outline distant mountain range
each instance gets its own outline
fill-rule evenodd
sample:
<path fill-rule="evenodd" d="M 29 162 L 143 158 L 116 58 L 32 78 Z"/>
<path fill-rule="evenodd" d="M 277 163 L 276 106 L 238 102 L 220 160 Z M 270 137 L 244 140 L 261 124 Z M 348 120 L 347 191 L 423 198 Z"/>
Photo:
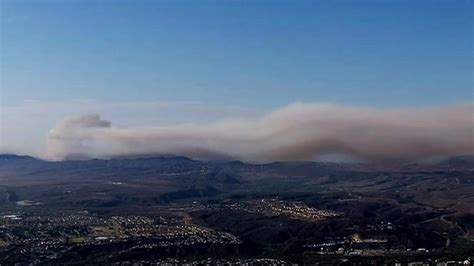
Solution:
<path fill-rule="evenodd" d="M 5 154 L 0 154 L 0 165 L 23 163 L 42 163 L 45 165 L 57 165 L 61 164 L 66 165 L 96 165 L 101 163 L 108 164 L 115 164 L 134 165 L 138 164 L 149 165 L 157 164 L 161 166 L 164 164 L 170 164 L 183 163 L 195 165 L 202 164 L 219 165 L 217 164 L 244 165 L 299 166 L 306 165 L 345 165 L 365 165 L 369 166 L 380 165 L 405 166 L 412 165 L 432 166 L 455 167 L 469 167 L 474 165 L 474 155 L 462 155 L 441 159 L 422 162 L 398 161 L 366 162 L 331 162 L 293 161 L 283 162 L 261 163 L 246 163 L 239 161 L 204 161 L 194 160 L 183 156 L 167 155 L 152 155 L 154 154 L 115 157 L 110 159 L 101 159 L 89 158 L 81 156 L 74 156 L 62 161 L 49 161 L 40 159 L 27 155 Z"/>
<path fill-rule="evenodd" d="M 0 171 L 15 171 L 27 173 L 28 172 L 43 171 L 47 169 L 58 171 L 96 169 L 106 168 L 110 170 L 133 169 L 154 169 L 166 172 L 193 170 L 197 168 L 209 167 L 219 169 L 235 170 L 252 169 L 277 169 L 280 171 L 286 171 L 291 170 L 293 175 L 297 175 L 305 170 L 312 171 L 317 169 L 322 170 L 379 170 L 388 169 L 393 170 L 398 169 L 422 169 L 426 168 L 433 169 L 469 169 L 474 167 L 474 155 L 470 155 L 456 156 L 440 160 L 428 162 L 411 162 L 395 161 L 356 163 L 340 162 L 276 162 L 261 164 L 246 163 L 239 161 L 200 161 L 181 156 L 155 156 L 151 155 L 115 158 L 109 159 L 82 159 L 58 161 L 48 161 L 24 155 L 6 154 L 0 154 Z"/>

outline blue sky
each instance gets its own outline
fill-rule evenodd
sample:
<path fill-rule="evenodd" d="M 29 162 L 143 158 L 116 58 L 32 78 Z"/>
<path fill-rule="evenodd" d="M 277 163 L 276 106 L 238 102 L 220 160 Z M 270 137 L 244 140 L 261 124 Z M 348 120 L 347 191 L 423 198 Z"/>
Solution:
<path fill-rule="evenodd" d="M 467 1 L 269 1 L 91 1 L 52 1 L 3 0 L 1 4 L 1 84 L 2 106 L 17 105 L 28 99 L 42 101 L 63 102 L 85 99 L 109 102 L 142 101 L 189 101 L 209 104 L 272 108 L 298 101 L 313 102 L 331 102 L 348 105 L 386 107 L 442 105 L 470 101 L 473 96 L 473 1 Z"/>

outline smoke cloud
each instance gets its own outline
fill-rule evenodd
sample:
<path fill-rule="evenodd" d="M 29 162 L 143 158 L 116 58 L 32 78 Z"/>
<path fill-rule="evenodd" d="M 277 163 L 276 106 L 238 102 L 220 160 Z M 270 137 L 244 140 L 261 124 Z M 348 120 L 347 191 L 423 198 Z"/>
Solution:
<path fill-rule="evenodd" d="M 114 127 L 111 122 L 103 120 L 98 114 L 66 119 L 55 126 L 48 135 L 48 158 L 60 160 L 76 155 L 99 158 L 144 154 L 168 154 L 181 155 L 199 159 L 237 159 L 246 161 L 311 160 L 326 154 L 343 154 L 357 158 L 370 160 L 403 159 L 408 160 L 473 153 L 474 149 L 473 132 L 474 128 L 473 103 L 433 108 L 385 109 L 354 107 L 326 104 L 296 103 L 261 116 L 235 119 L 225 119 L 217 122 L 201 124 L 188 123 L 169 126 L 129 127 Z"/>

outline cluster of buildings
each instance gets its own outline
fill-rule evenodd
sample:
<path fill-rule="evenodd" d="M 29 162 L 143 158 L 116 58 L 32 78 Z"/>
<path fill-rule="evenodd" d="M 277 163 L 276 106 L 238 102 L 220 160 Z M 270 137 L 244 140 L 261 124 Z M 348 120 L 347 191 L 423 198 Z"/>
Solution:
<path fill-rule="evenodd" d="M 395 228 L 395 227 L 390 221 L 386 222 L 384 221 L 380 221 L 380 223 L 374 224 L 369 224 L 366 226 L 366 230 L 369 231 L 377 231 L 394 230 Z"/>
<path fill-rule="evenodd" d="M 35 216 L 30 216 L 23 214 L 9 214 L 0 216 L 0 249 L 10 249 L 19 254 L 42 254 L 50 258 L 62 253 L 75 246 L 81 246 L 95 244 L 113 243 L 136 240 L 137 247 L 146 248 L 191 245 L 206 243 L 233 244 L 240 244 L 241 242 L 238 238 L 231 234 L 192 224 L 189 220 L 167 219 L 160 217 L 156 219 L 143 216 L 115 216 L 107 218 L 78 214 Z M 139 240 L 152 240 L 144 244 Z"/>
<path fill-rule="evenodd" d="M 288 201 L 277 199 L 260 199 L 256 200 L 252 200 L 233 202 L 226 202 L 215 204 L 203 204 L 195 201 L 192 205 L 176 208 L 175 210 L 191 212 L 189 211 L 211 211 L 215 212 L 219 211 L 228 210 L 242 211 L 259 214 L 267 216 L 278 216 L 282 215 L 294 219 L 314 221 L 318 221 L 330 218 L 341 217 L 342 213 L 329 210 L 324 210 L 310 207 L 301 202 Z"/>
<path fill-rule="evenodd" d="M 211 258 L 200 260 L 183 260 L 168 258 L 168 259 L 153 261 L 127 262 L 129 261 L 122 262 L 112 263 L 113 266 L 140 266 L 144 265 L 149 266 L 186 266 L 209 265 L 218 265 L 235 266 L 239 265 L 250 266 L 256 265 L 261 266 L 288 265 L 293 265 L 282 260 L 269 258 L 238 259 L 215 259 Z"/>
<path fill-rule="evenodd" d="M 389 240 L 385 237 L 367 237 L 363 238 L 359 233 L 354 233 L 349 236 L 343 237 L 327 237 L 324 242 L 313 244 L 307 244 L 302 246 L 309 250 L 311 250 L 320 255 L 333 255 L 356 256 L 378 256 L 390 254 L 393 255 L 398 255 L 402 254 L 407 255 L 413 255 L 430 253 L 431 251 L 425 248 L 407 249 L 393 248 L 389 248 Z"/>
<path fill-rule="evenodd" d="M 293 202 L 285 201 L 277 199 L 263 199 L 259 200 L 249 201 L 240 202 L 235 204 L 230 208 L 241 210 L 252 213 L 256 213 L 268 216 L 277 216 L 282 215 L 286 216 L 290 218 L 297 219 L 317 221 L 325 219 L 337 217 L 341 216 L 341 214 L 330 210 L 323 210 L 311 207 L 309 207 L 305 204 L 301 202 Z"/>

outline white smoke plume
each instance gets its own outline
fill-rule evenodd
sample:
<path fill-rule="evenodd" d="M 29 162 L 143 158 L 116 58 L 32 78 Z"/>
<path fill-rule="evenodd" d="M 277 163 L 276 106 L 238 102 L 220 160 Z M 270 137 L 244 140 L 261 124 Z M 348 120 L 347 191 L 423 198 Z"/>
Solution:
<path fill-rule="evenodd" d="M 384 109 L 356 107 L 349 107 L 331 104 L 296 103 L 262 116 L 243 119 L 233 119 L 203 124 L 183 124 L 171 126 L 122 128 L 113 127 L 109 121 L 102 120 L 98 114 L 66 119 L 51 130 L 48 137 L 48 158 L 59 160 L 76 155 L 100 158 L 141 154 L 168 154 L 181 155 L 199 159 L 226 159 L 230 158 L 248 161 L 303 160 L 312 160 L 318 156 L 337 153 L 369 160 L 402 159 L 406 160 L 474 153 L 474 120 L 472 103 L 434 108 Z"/>

